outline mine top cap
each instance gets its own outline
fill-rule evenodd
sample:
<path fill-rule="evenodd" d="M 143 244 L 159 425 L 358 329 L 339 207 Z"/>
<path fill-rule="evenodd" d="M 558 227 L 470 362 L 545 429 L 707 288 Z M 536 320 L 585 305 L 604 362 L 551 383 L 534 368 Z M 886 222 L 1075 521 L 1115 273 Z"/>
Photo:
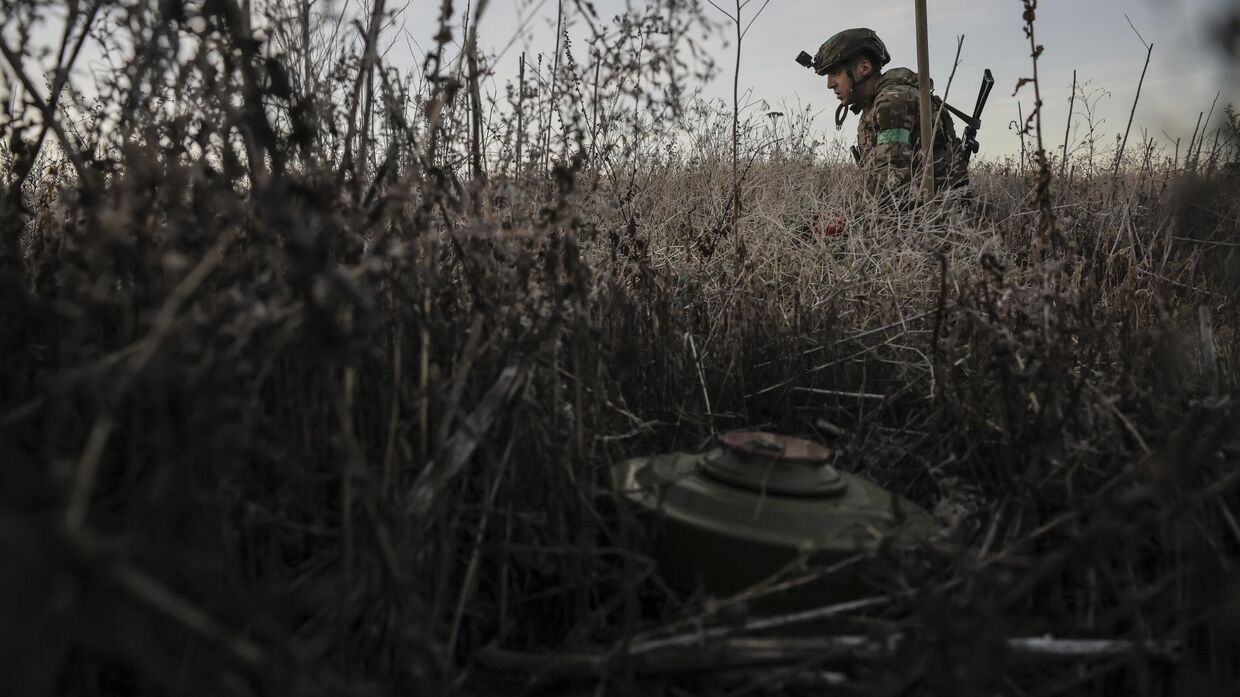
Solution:
<path fill-rule="evenodd" d="M 825 446 L 805 439 L 759 431 L 732 431 L 719 435 L 718 442 L 732 452 L 743 457 L 794 464 L 825 464 L 831 457 L 831 450 Z"/>
<path fill-rule="evenodd" d="M 832 454 L 829 448 L 808 440 L 759 431 L 731 431 L 718 436 L 719 448 L 705 455 L 702 464 L 702 473 L 713 479 L 751 492 L 803 497 L 833 496 L 842 493 L 847 486 L 840 473 L 828 464 Z"/>

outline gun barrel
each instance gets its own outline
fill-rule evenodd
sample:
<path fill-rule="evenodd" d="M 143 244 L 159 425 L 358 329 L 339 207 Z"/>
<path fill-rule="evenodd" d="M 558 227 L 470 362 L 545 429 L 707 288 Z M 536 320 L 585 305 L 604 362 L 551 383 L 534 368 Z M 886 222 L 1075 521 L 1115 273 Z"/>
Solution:
<path fill-rule="evenodd" d="M 976 103 L 974 113 L 974 119 L 980 123 L 980 117 L 994 84 L 994 79 L 989 67 L 985 71 L 977 102 Z"/>

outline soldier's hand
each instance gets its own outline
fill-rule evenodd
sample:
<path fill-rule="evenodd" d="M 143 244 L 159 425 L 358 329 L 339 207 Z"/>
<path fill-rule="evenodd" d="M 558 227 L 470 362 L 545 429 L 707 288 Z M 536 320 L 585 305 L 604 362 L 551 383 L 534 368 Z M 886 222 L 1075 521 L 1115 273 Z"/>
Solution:
<path fill-rule="evenodd" d="M 831 237 L 837 236 L 845 234 L 847 227 L 847 220 L 843 215 L 836 213 L 824 213 L 815 220 L 813 226 L 813 230 L 816 235 Z"/>

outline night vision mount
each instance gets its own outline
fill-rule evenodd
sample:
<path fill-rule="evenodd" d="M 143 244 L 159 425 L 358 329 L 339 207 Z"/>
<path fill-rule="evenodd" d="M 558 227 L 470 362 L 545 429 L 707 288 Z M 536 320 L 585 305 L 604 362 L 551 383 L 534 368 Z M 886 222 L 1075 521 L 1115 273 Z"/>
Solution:
<path fill-rule="evenodd" d="M 835 113 L 836 130 L 841 130 L 849 110 L 849 106 L 845 104 L 841 103 Z M 799 64 L 808 69 L 814 70 L 814 58 L 807 51 L 800 51 L 795 60 Z M 856 152 L 853 156 L 857 157 L 859 156 Z"/>

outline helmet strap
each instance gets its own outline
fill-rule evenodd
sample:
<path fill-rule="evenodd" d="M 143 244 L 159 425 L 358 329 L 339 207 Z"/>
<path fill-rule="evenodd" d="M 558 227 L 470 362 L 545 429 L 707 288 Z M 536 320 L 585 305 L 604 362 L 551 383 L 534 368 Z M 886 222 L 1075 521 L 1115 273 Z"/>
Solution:
<path fill-rule="evenodd" d="M 837 130 L 842 130 L 843 125 L 850 109 L 854 113 L 859 113 L 861 109 L 860 105 L 853 105 L 841 104 L 837 109 L 835 116 L 836 126 Z M 865 80 L 858 82 L 855 77 L 850 65 L 846 70 L 846 75 L 848 78 L 850 86 L 850 92 L 855 91 L 859 84 L 866 82 L 875 76 L 876 72 L 872 72 Z"/>
<path fill-rule="evenodd" d="M 878 75 L 878 70 L 873 68 L 871 72 L 864 80 L 858 81 L 856 79 L 850 67 L 848 67 L 846 73 L 849 79 L 852 90 L 856 90 L 856 88 L 874 78 Z M 872 60 L 870 65 L 873 65 Z"/>

